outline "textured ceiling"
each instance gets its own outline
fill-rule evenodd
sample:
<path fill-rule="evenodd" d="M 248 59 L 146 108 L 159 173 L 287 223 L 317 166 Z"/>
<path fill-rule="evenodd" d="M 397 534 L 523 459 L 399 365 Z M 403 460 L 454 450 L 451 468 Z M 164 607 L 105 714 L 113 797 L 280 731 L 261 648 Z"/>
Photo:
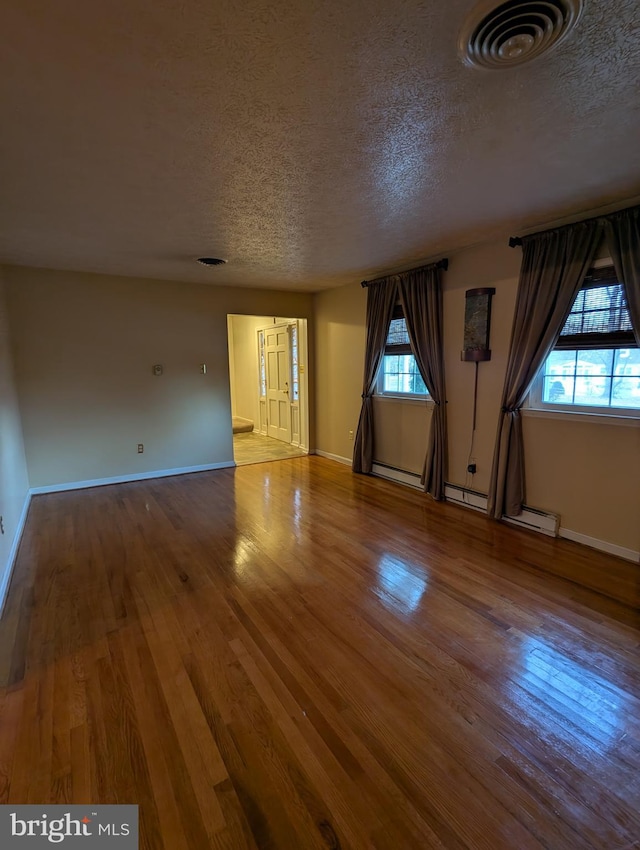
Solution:
<path fill-rule="evenodd" d="M 640 194 L 640 4 L 635 0 L 589 0 L 578 27 L 561 47 L 547 56 L 507 72 L 484 72 L 464 67 L 456 55 L 457 33 L 476 0 L 294 0 L 233 2 L 229 0 L 0 0 L 0 87 L 2 126 L 0 133 L 0 262 L 232 285 L 318 290 L 415 263 L 456 247 Z M 227 266 L 209 269 L 192 260 L 204 254 L 227 258 Z"/>

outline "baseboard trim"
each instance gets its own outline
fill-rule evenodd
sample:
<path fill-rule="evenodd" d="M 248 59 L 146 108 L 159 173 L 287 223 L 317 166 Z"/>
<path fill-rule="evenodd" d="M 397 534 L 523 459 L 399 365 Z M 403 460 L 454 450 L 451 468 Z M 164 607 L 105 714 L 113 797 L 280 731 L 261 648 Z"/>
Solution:
<path fill-rule="evenodd" d="M 117 484 L 188 474 L 235 467 L 235 461 L 228 461 L 214 464 L 207 464 L 188 467 L 159 470 L 141 473 L 137 473 L 98 479 L 63 483 L 31 488 L 31 495 L 47 494 Z"/>
<path fill-rule="evenodd" d="M 635 563 L 640 563 L 640 552 L 595 538 L 561 527 L 559 530 L 559 536 L 566 539 L 619 557 Z"/>
<path fill-rule="evenodd" d="M 351 459 L 334 454 L 317 449 L 313 453 L 324 458 L 338 462 L 348 466 L 352 466 L 352 461 Z"/>
<path fill-rule="evenodd" d="M 11 581 L 14 566 L 25 525 L 31 500 L 31 492 L 28 490 L 23 506 L 14 537 L 9 553 L 0 585 L 0 619 L 2 616 Z"/>

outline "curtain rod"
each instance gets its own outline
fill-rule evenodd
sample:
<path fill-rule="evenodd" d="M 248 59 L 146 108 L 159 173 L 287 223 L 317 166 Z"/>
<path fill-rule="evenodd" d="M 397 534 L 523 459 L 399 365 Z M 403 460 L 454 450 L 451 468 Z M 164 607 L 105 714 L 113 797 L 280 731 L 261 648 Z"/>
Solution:
<path fill-rule="evenodd" d="M 582 219 L 578 221 L 555 227 L 548 228 L 548 231 L 559 230 L 577 225 L 578 224 L 594 221 L 606 217 L 604 216 L 596 216 L 585 219 Z M 509 237 L 509 247 L 514 248 L 523 244 L 523 237 Z M 540 230 L 526 236 L 532 236 L 547 232 L 547 230 Z"/>
<path fill-rule="evenodd" d="M 361 282 L 361 286 L 365 288 L 371 285 L 379 282 L 389 277 L 433 268 L 440 269 L 447 271 L 449 262 L 448 258 L 444 258 L 436 262 L 415 268 L 402 272 L 398 272 L 394 274 L 390 274 L 373 280 L 367 281 L 366 280 Z"/>
<path fill-rule="evenodd" d="M 636 204 L 632 204 L 631 206 L 604 213 L 564 224 L 560 224 L 552 225 L 527 235 L 531 236 L 553 230 L 558 230 L 584 223 L 608 218 L 635 208 Z M 523 244 L 523 237 L 509 237 L 509 247 L 514 248 Z"/>

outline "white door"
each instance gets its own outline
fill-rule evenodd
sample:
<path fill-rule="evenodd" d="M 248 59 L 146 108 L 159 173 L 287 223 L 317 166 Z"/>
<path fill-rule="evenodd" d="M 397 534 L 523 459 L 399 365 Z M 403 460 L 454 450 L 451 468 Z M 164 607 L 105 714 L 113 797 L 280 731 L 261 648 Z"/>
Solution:
<path fill-rule="evenodd" d="M 289 343 L 288 325 L 275 325 L 265 328 L 266 381 L 267 385 L 266 391 L 268 424 L 267 429 L 268 436 L 290 443 L 291 435 L 290 374 Z"/>

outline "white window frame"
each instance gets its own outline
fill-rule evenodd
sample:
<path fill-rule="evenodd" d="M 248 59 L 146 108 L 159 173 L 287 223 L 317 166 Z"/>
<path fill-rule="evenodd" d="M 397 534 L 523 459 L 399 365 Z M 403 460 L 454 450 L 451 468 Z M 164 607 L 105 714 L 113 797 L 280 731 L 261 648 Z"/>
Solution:
<path fill-rule="evenodd" d="M 376 381 L 375 396 L 381 399 L 388 400 L 396 399 L 399 400 L 422 403 L 433 402 L 430 394 L 427 388 L 426 393 L 414 393 L 395 391 L 384 391 L 384 360 L 385 356 L 410 356 L 415 360 L 415 355 L 411 352 L 402 351 L 396 354 L 387 351 L 385 346 L 385 352 L 381 360 Z M 404 318 L 404 315 L 397 315 L 401 309 L 400 305 L 396 305 L 392 319 Z M 416 362 L 416 369 L 419 370 Z"/>
<path fill-rule="evenodd" d="M 525 410 L 549 414 L 589 416 L 601 419 L 635 419 L 640 420 L 640 409 L 598 405 L 568 404 L 561 404 L 543 401 L 542 394 L 546 359 L 531 386 L 525 405 Z M 602 268 L 614 265 L 611 258 L 604 258 L 593 262 L 593 268 Z M 628 348 L 621 344 L 617 350 Z"/>

